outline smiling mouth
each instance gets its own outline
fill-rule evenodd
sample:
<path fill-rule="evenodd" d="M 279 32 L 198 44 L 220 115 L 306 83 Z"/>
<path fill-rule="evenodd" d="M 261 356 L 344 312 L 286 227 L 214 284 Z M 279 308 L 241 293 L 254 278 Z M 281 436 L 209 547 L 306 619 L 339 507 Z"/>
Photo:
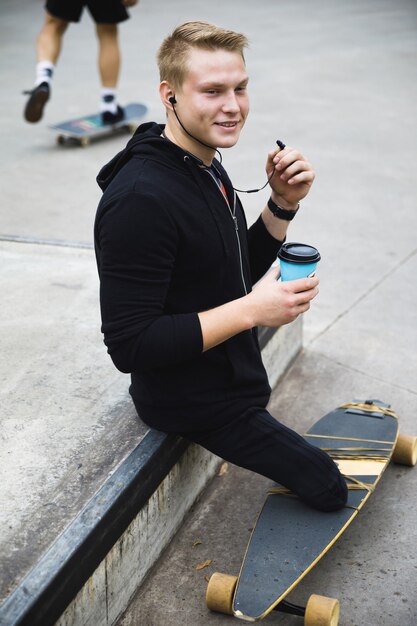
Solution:
<path fill-rule="evenodd" d="M 216 125 L 227 128 L 233 128 L 237 126 L 238 124 L 238 122 L 236 121 L 234 122 L 217 122 Z"/>

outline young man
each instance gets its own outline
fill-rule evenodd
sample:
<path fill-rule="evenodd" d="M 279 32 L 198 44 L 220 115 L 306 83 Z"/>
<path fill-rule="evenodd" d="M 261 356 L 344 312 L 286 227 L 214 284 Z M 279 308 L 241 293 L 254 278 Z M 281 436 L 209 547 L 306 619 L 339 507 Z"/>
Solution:
<path fill-rule="evenodd" d="M 99 71 L 102 86 L 100 108 L 103 123 L 115 123 L 123 118 L 123 109 L 117 104 L 117 86 L 120 68 L 120 53 L 118 41 L 118 23 L 129 18 L 126 8 L 135 5 L 139 0 L 47 0 L 45 7 L 46 11 L 45 21 L 37 39 L 37 54 L 36 77 L 34 88 L 26 92 L 29 96 L 24 111 L 24 117 L 28 122 L 35 123 L 42 118 L 44 108 L 51 95 L 51 85 L 54 72 L 61 50 L 63 37 L 70 22 L 78 22 L 86 5 L 96 24 L 96 31 L 99 44 Z"/>
<path fill-rule="evenodd" d="M 284 283 L 277 281 L 279 270 L 268 271 L 286 235 L 288 225 L 314 180 L 313 168 L 296 149 L 287 147 L 269 152 L 266 165 L 272 197 L 255 223 L 248 230 L 242 206 L 223 165 L 214 158 L 217 149 L 235 146 L 248 114 L 248 81 L 243 52 L 247 42 L 245 36 L 197 21 L 179 26 L 163 43 L 159 51 L 160 95 L 167 114 L 167 125 L 143 124 L 126 146 L 99 174 L 98 181 L 104 191 L 95 222 L 95 244 L 101 287 L 100 295 L 104 338 L 114 365 L 123 372 L 131 373 L 131 395 L 142 421 L 157 429 L 180 434 L 237 465 L 253 470 L 287 486 L 309 505 L 322 510 L 334 510 L 345 505 L 347 488 L 334 462 L 320 450 L 306 443 L 303 438 L 274 419 L 265 408 L 271 392 L 261 358 L 256 329 L 258 325 L 277 327 L 291 322 L 308 309 L 318 290 L 318 278 L 308 278 Z"/>

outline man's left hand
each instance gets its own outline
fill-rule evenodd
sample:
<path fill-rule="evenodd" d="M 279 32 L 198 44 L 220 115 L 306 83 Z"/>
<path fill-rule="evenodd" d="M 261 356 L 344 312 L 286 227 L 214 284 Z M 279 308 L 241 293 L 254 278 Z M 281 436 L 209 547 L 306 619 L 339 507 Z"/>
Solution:
<path fill-rule="evenodd" d="M 282 149 L 277 149 L 269 153 L 266 165 L 266 171 L 269 178 L 274 169 L 274 174 L 269 183 L 272 190 L 272 200 L 285 209 L 293 209 L 297 208 L 298 204 L 308 193 L 315 177 L 315 173 L 312 166 L 303 156 L 300 152 L 289 146 Z"/>

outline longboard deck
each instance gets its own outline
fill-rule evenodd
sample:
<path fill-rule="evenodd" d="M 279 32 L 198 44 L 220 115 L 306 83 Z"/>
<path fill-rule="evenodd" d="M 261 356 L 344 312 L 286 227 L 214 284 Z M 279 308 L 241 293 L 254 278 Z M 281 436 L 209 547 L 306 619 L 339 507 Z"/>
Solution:
<path fill-rule="evenodd" d="M 146 115 L 148 109 L 146 105 L 141 103 L 131 103 L 123 107 L 125 115 L 123 119 L 114 124 L 102 124 L 101 113 L 97 113 L 58 123 L 50 126 L 51 129 L 57 132 L 58 143 L 63 143 L 65 139 L 72 139 L 80 143 L 88 143 L 88 140 L 113 134 L 121 129 L 133 130 L 134 122 L 139 120 Z"/>
<path fill-rule="evenodd" d="M 333 513 L 321 513 L 308 507 L 276 485 L 278 493 L 268 495 L 251 536 L 243 562 L 233 601 L 233 611 L 236 617 L 256 621 L 264 617 L 278 605 L 328 550 L 349 525 L 365 502 L 380 478 L 391 457 L 398 434 L 398 420 L 392 415 L 352 407 L 336 409 L 315 423 L 305 436 L 308 441 L 327 450 L 338 464 L 342 473 L 348 477 L 348 485 L 354 486 L 349 490 L 348 507 Z"/>

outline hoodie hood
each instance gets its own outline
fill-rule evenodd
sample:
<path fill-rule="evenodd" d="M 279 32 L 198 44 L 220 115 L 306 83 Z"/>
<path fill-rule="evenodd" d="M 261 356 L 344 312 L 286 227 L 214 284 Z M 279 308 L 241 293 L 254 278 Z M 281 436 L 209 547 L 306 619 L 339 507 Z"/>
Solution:
<path fill-rule="evenodd" d="M 148 122 L 139 126 L 127 144 L 125 148 L 118 153 L 105 165 L 101 169 L 96 179 L 99 186 L 104 191 L 124 166 L 136 155 L 153 159 L 160 160 L 161 156 L 161 147 L 164 154 L 169 152 L 171 156 L 171 165 L 176 168 L 181 167 L 189 168 L 184 164 L 200 166 L 204 163 L 196 156 L 173 143 L 162 136 L 166 125 L 153 122 Z M 218 161 L 214 158 L 213 163 L 222 171 L 224 178 L 228 178 L 225 172 Z"/>
<path fill-rule="evenodd" d="M 166 126 L 153 122 L 149 122 L 140 125 L 131 138 L 124 149 L 117 154 L 105 165 L 101 169 L 96 179 L 99 186 L 104 191 L 118 173 L 129 161 L 136 152 L 140 152 L 144 154 L 149 151 L 147 148 L 165 141 L 160 135 Z"/>

